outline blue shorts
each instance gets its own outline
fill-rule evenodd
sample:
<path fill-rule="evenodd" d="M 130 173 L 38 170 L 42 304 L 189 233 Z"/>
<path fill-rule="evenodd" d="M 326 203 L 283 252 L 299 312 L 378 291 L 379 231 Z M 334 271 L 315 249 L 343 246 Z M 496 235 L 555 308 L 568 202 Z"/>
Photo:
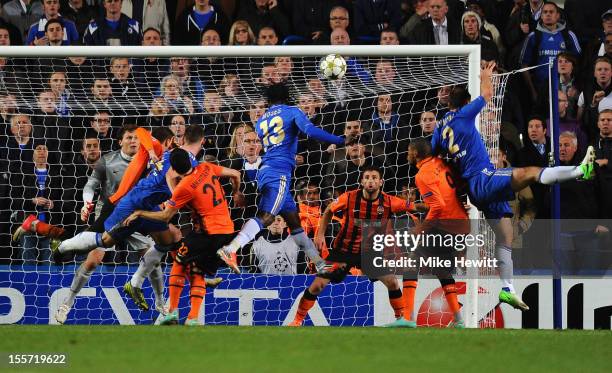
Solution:
<path fill-rule="evenodd" d="M 161 211 L 158 206 L 146 207 L 126 196 L 121 199 L 114 209 L 113 213 L 105 220 L 104 225 L 105 231 L 109 233 L 116 242 L 121 242 L 134 233 L 138 232 L 145 235 L 151 232 L 165 231 L 169 228 L 167 223 L 139 218 L 134 221 L 128 226 L 122 226 L 123 221 L 132 213 L 137 210 Z"/>
<path fill-rule="evenodd" d="M 511 186 L 512 172 L 512 168 L 496 169 L 487 169 L 482 170 L 480 173 L 473 176 L 468 180 L 470 201 L 480 210 L 482 211 L 487 219 L 498 219 L 504 217 L 511 217 L 513 213 L 507 201 L 514 200 L 515 194 Z"/>
<path fill-rule="evenodd" d="M 263 167 L 258 171 L 257 178 L 259 197 L 258 207 L 259 211 L 267 212 L 275 216 L 282 212 L 290 212 L 297 211 L 297 206 L 290 191 L 291 183 L 292 170 L 281 171 L 270 167 Z"/>

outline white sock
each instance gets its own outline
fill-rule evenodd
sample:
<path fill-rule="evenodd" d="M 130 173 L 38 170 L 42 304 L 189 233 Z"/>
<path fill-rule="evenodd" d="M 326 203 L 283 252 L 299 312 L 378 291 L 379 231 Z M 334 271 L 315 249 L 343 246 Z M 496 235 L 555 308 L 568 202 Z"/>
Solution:
<path fill-rule="evenodd" d="M 291 236 L 300 249 L 316 264 L 323 263 L 323 259 L 321 258 L 317 249 L 311 239 L 307 236 L 303 230 L 296 233 L 293 232 Z"/>
<path fill-rule="evenodd" d="M 158 264 L 151 273 L 148 277 L 155 295 L 155 305 L 163 305 L 165 302 L 163 294 L 164 290 L 164 275 L 160 265 Z"/>
<path fill-rule="evenodd" d="M 574 166 L 558 166 L 556 167 L 551 167 L 543 168 L 540 173 L 539 178 L 539 183 L 548 185 L 560 183 L 561 182 L 573 180 L 582 176 L 583 174 L 582 170 L 578 167 Z"/>
<path fill-rule="evenodd" d="M 512 249 L 504 245 L 496 245 L 496 256 L 500 278 L 502 282 L 502 288 L 506 289 L 514 294 L 514 288 L 512 284 L 513 278 L 513 270 Z"/>
<path fill-rule="evenodd" d="M 60 245 L 58 249 L 61 254 L 75 251 L 78 252 L 87 252 L 98 247 L 102 247 L 102 234 L 88 231 L 84 231 L 69 239 L 63 241 Z"/>
<path fill-rule="evenodd" d="M 238 234 L 228 246 L 231 252 L 234 253 L 254 239 L 257 234 L 261 231 L 262 227 L 261 223 L 255 218 L 250 218 L 244 225 L 241 230 Z"/>
<path fill-rule="evenodd" d="M 88 282 L 93 272 L 94 271 L 88 271 L 85 269 L 85 265 L 83 262 L 79 267 L 75 273 L 73 280 L 71 284 L 70 291 L 67 298 L 65 299 L 64 303 L 70 307 L 72 307 L 75 301 L 76 297 L 81 290 Z"/>
<path fill-rule="evenodd" d="M 165 253 L 159 251 L 154 247 L 150 247 L 140 259 L 138 268 L 132 277 L 130 281 L 132 286 L 138 288 L 142 288 L 143 283 L 145 278 L 147 278 L 160 263 Z M 162 292 L 163 290 L 163 283 L 162 284 Z M 163 281 L 163 275 L 161 280 Z"/>

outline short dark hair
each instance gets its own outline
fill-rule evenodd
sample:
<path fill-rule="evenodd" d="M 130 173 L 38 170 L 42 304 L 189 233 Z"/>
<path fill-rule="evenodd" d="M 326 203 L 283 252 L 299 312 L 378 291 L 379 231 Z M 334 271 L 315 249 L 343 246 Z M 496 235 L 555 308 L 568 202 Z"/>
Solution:
<path fill-rule="evenodd" d="M 409 146 L 416 150 L 417 154 L 417 158 L 422 159 L 426 158 L 432 155 L 432 149 L 430 140 L 423 137 L 414 139 L 410 142 Z"/>
<path fill-rule="evenodd" d="M 534 115 L 529 116 L 527 121 L 527 125 L 530 121 L 535 120 L 539 121 L 542 125 L 545 131 L 546 129 L 546 121 L 542 116 L 537 114 L 532 114 Z"/>
<path fill-rule="evenodd" d="M 161 34 L 160 30 L 154 27 L 148 27 L 148 28 L 144 30 L 142 34 L 144 35 L 146 33 L 150 31 L 154 31 L 158 33 L 160 36 L 161 38 Z"/>
<path fill-rule="evenodd" d="M 382 179 L 383 175 L 382 170 L 378 167 L 372 164 L 370 164 L 363 166 L 361 169 L 360 181 L 364 179 L 363 178 L 366 172 L 376 172 L 378 173 L 380 178 Z"/>
<path fill-rule="evenodd" d="M 179 148 L 175 148 L 170 154 L 170 165 L 178 174 L 183 175 L 189 172 L 192 168 L 191 164 L 191 160 L 189 154 L 186 150 Z"/>
<path fill-rule="evenodd" d="M 462 85 L 457 85 L 452 88 L 449 94 L 449 105 L 448 103 L 450 109 L 458 109 L 465 105 L 470 101 L 471 97 L 466 87 Z"/>
<path fill-rule="evenodd" d="M 270 105 L 277 103 L 284 103 L 288 102 L 290 97 L 289 90 L 286 84 L 282 83 L 278 83 L 267 86 L 266 93 L 267 100 Z"/>
<path fill-rule="evenodd" d="M 561 13 L 561 11 L 559 7 L 556 3 L 546 0 L 548 1 L 544 1 L 542 5 L 542 9 L 545 5 L 552 5 L 554 6 L 557 13 Z"/>
<path fill-rule="evenodd" d="M 153 137 L 159 141 L 161 143 L 162 143 L 171 138 L 174 136 L 173 132 L 167 127 L 154 127 L 151 132 Z"/>
<path fill-rule="evenodd" d="M 62 28 L 63 29 L 64 27 L 64 23 L 58 18 L 55 18 L 48 20 L 44 28 L 44 32 L 46 33 L 47 32 L 49 27 L 53 24 L 59 24 Z"/>
<path fill-rule="evenodd" d="M 121 140 L 126 132 L 135 132 L 138 127 L 138 125 L 131 123 L 127 123 L 129 124 L 124 124 L 121 128 L 118 134 L 118 140 Z"/>
<path fill-rule="evenodd" d="M 186 143 L 191 144 L 201 141 L 205 136 L 205 133 L 202 125 L 193 124 L 186 127 L 185 132 L 184 138 Z"/>

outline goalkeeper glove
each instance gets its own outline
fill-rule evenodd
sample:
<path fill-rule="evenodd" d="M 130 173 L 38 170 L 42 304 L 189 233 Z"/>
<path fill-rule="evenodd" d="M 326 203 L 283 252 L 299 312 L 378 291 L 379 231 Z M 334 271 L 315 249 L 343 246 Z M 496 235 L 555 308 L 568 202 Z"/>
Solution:
<path fill-rule="evenodd" d="M 80 213 L 82 222 L 87 222 L 89 218 L 90 213 L 93 211 L 94 207 L 94 203 L 91 201 L 86 201 L 83 206 Z"/>

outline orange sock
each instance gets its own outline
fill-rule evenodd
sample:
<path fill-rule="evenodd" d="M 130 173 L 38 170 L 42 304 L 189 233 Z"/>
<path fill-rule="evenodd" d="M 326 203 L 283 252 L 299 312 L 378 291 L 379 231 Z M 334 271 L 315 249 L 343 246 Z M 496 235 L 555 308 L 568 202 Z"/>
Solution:
<path fill-rule="evenodd" d="M 317 296 L 310 293 L 309 289 L 306 289 L 299 303 L 297 312 L 295 317 L 295 321 L 302 322 L 305 318 L 309 311 L 314 305 L 316 301 Z"/>
<path fill-rule="evenodd" d="M 388 291 L 389 299 L 390 304 L 394 311 L 395 317 L 396 319 L 402 316 L 404 311 L 405 306 L 402 297 L 402 293 L 400 289 L 396 289 L 398 290 L 390 290 Z"/>
<path fill-rule="evenodd" d="M 35 225 L 35 229 L 36 233 L 42 236 L 53 238 L 59 238 L 64 234 L 65 230 L 62 228 L 46 223 L 41 221 L 37 221 Z"/>
<path fill-rule="evenodd" d="M 185 266 L 174 261 L 171 271 L 169 279 L 169 311 L 171 312 L 177 309 L 179 301 L 185 282 Z"/>
<path fill-rule="evenodd" d="M 199 315 L 199 311 L 204 297 L 206 293 L 206 287 L 205 280 L 202 274 L 193 274 L 190 278 L 190 302 L 191 306 L 189 314 L 187 319 L 197 319 Z"/>
<path fill-rule="evenodd" d="M 457 297 L 457 293 L 456 286 L 453 282 L 453 284 L 448 284 L 443 286 L 443 288 L 445 293 L 445 297 L 449 306 L 451 310 L 454 314 L 458 313 L 460 309 L 460 306 Z"/>
<path fill-rule="evenodd" d="M 407 320 L 413 320 L 414 300 L 415 294 L 418 283 L 418 281 L 414 280 L 403 280 L 403 290 L 402 297 L 404 304 L 404 318 Z"/>

